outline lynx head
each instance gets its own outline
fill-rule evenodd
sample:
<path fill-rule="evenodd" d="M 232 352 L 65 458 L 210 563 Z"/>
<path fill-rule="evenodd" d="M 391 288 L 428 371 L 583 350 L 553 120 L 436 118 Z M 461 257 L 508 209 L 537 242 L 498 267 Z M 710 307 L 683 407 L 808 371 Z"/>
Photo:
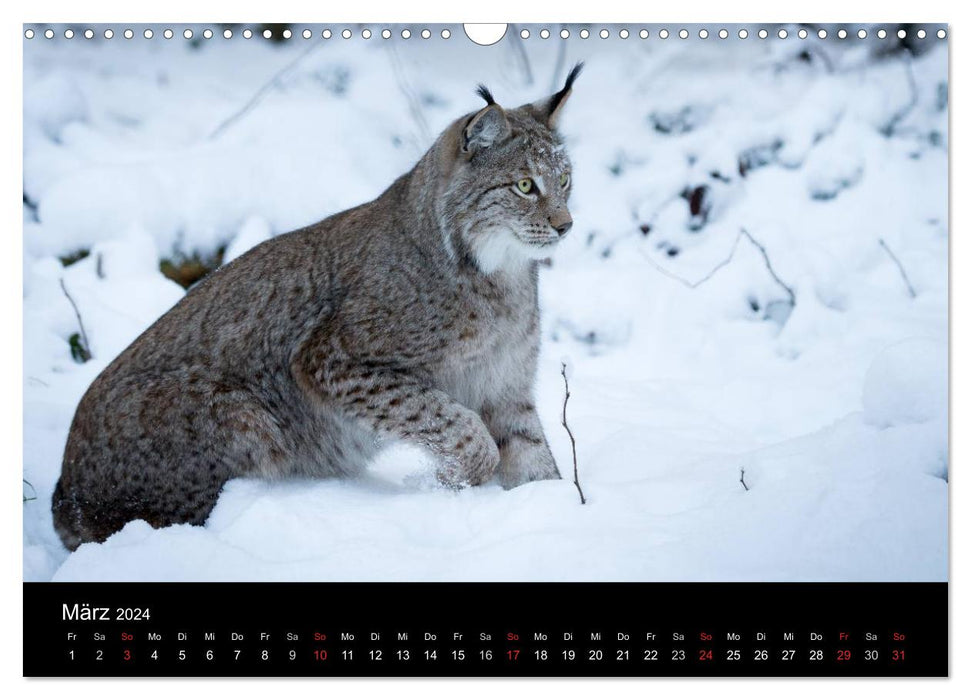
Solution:
<path fill-rule="evenodd" d="M 572 185 L 571 164 L 556 129 L 557 121 L 583 65 L 579 62 L 569 74 L 562 89 L 548 98 L 508 110 L 497 104 L 489 90 L 481 84 L 477 93 L 487 102 L 485 107 L 458 120 L 444 132 L 440 143 L 445 152 L 440 155 L 446 162 L 447 183 L 441 194 L 439 211 L 446 224 L 482 271 L 489 274 L 499 269 L 523 265 L 530 260 L 546 258 L 571 228 L 572 220 L 567 204 Z"/>

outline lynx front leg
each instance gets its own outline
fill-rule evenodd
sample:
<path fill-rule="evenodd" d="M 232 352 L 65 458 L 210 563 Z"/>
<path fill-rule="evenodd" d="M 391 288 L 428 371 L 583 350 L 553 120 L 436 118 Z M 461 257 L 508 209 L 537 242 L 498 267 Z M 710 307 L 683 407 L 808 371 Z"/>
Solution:
<path fill-rule="evenodd" d="M 487 407 L 483 411 L 483 418 L 498 443 L 500 452 L 499 481 L 504 488 L 510 489 L 531 481 L 561 478 L 546 439 L 534 404 L 528 400 L 509 402 Z"/>
<path fill-rule="evenodd" d="M 336 406 L 345 413 L 363 421 L 379 434 L 402 439 L 425 446 L 442 459 L 437 476 L 443 484 L 453 487 L 480 484 L 494 475 L 499 462 L 498 446 L 479 416 L 440 391 L 428 388 L 406 373 L 349 365 L 310 369 L 297 362 L 293 368 L 300 384 L 326 402 Z"/>

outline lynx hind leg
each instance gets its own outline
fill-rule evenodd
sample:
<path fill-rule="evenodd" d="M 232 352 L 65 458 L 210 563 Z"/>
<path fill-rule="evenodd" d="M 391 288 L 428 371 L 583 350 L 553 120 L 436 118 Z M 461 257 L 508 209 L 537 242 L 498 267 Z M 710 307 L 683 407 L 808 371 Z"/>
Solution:
<path fill-rule="evenodd" d="M 91 537 L 85 537 L 83 531 L 84 527 L 82 515 L 74 502 L 66 496 L 60 478 L 55 485 L 51 503 L 54 529 L 64 545 L 68 550 L 73 551 L 86 539 L 94 539 Z"/>
<path fill-rule="evenodd" d="M 323 376 L 322 372 L 297 371 L 302 384 L 329 402 L 333 401 L 346 414 L 362 421 L 378 434 L 423 445 L 439 458 L 440 464 L 437 474 L 439 481 L 445 485 L 456 488 L 483 483 L 493 476 L 499 463 L 499 447 L 478 415 L 450 398 L 446 393 L 424 386 L 413 378 L 398 372 L 351 366 L 331 372 L 331 381 L 308 381 L 308 377 Z"/>
<path fill-rule="evenodd" d="M 153 487 L 132 487 L 129 483 L 110 494 L 84 483 L 69 482 L 65 487 L 61 478 L 57 485 L 52 500 L 52 508 L 54 528 L 66 548 L 72 551 L 85 542 L 102 542 L 132 521 L 143 520 L 155 528 L 176 524 L 203 525 L 216 503 L 226 479 L 193 486 L 186 491 L 179 485 L 164 489 Z"/>
<path fill-rule="evenodd" d="M 501 458 L 498 473 L 499 482 L 504 488 L 509 489 L 532 481 L 562 478 L 547 442 L 535 407 L 531 401 L 520 401 L 486 409 L 483 413 L 483 417 L 499 445 Z"/>
<path fill-rule="evenodd" d="M 142 391 L 121 397 L 103 396 L 83 401 L 68 440 L 62 473 L 51 503 L 55 526 L 67 548 L 76 548 L 81 542 L 101 542 L 132 520 L 145 520 L 155 528 L 176 524 L 204 524 L 215 505 L 225 482 L 234 477 L 272 473 L 288 460 L 287 448 L 272 416 L 243 392 L 195 383 L 188 390 L 184 381 L 168 377 L 142 381 Z"/>
<path fill-rule="evenodd" d="M 320 411 L 319 407 L 301 430 L 302 443 L 290 467 L 289 475 L 311 478 L 333 477 L 352 478 L 359 476 L 364 472 L 367 464 L 380 450 L 379 436 L 360 420 L 332 411 Z"/>

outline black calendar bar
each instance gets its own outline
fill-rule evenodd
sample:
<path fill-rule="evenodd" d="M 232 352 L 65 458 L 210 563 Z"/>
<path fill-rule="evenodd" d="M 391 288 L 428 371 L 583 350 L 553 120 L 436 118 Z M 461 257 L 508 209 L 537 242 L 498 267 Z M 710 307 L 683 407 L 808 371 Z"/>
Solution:
<path fill-rule="evenodd" d="M 24 675 L 34 676 L 724 676 L 947 676 L 947 583 L 816 584 L 722 583 L 464 583 L 446 584 L 394 583 L 78 584 L 24 583 Z"/>

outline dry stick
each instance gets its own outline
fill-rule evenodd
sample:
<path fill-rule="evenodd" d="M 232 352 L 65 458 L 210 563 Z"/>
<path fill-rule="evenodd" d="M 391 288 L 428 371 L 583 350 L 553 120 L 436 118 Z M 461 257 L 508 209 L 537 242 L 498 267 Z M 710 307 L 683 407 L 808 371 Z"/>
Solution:
<path fill-rule="evenodd" d="M 741 468 L 740 482 L 743 486 L 746 492 L 750 490 L 746 483 L 745 484 L 744 476 L 745 472 L 744 468 Z"/>
<path fill-rule="evenodd" d="M 428 123 L 421 105 L 420 99 L 408 83 L 396 49 L 396 43 L 392 41 L 389 45 L 389 58 L 396 83 L 407 101 L 410 113 L 419 131 L 419 135 L 424 147 L 432 141 Z"/>
<path fill-rule="evenodd" d="M 728 256 L 709 271 L 706 275 L 695 281 L 686 280 L 661 266 L 648 255 L 641 250 L 642 255 L 650 265 L 664 275 L 692 289 L 696 288 L 709 280 L 721 269 L 732 261 L 740 239 L 744 236 L 758 249 L 762 256 L 767 269 L 772 278 L 786 291 L 791 307 L 796 305 L 796 295 L 792 288 L 788 285 L 778 276 L 773 267 L 765 247 L 743 228 L 739 232 L 732 246 Z"/>
<path fill-rule="evenodd" d="M 917 295 L 901 262 L 893 252 L 883 238 L 879 238 L 878 241 L 881 246 L 896 265 L 903 280 L 907 288 L 910 297 L 915 299 Z"/>
<path fill-rule="evenodd" d="M 891 136 L 900 122 L 907 117 L 916 106 L 919 100 L 919 91 L 913 70 L 912 55 L 909 50 L 905 50 L 902 55 L 910 92 L 910 96 L 908 102 L 892 116 L 888 122 L 881 130 L 884 135 Z"/>
<path fill-rule="evenodd" d="M 530 61 L 519 29 L 516 24 L 512 24 L 510 28 L 513 33 L 513 40 L 510 45 L 518 56 L 524 75 L 526 86 L 532 86 L 534 82 L 533 74 Z"/>
<path fill-rule="evenodd" d="M 765 247 L 754 238 L 746 229 L 742 228 L 741 233 L 760 251 L 768 271 L 775 281 L 787 292 L 791 304 L 794 308 L 796 304 L 796 295 L 792 288 L 784 282 L 781 279 L 776 273 L 772 265 Z"/>
<path fill-rule="evenodd" d="M 37 493 L 35 488 L 32 483 L 23 478 L 23 483 L 31 488 L 34 494 L 32 497 L 23 496 L 23 503 L 31 501 L 37 500 Z"/>
<path fill-rule="evenodd" d="M 735 239 L 728 255 L 724 260 L 719 263 L 701 278 L 693 282 L 683 278 L 661 266 L 648 255 L 641 250 L 643 256 L 651 266 L 664 275 L 680 283 L 689 288 L 696 288 L 710 279 L 722 268 L 729 264 L 733 258 L 742 235 L 741 231 Z"/>
<path fill-rule="evenodd" d="M 79 310 L 74 300 L 68 291 L 62 277 L 59 281 L 63 292 L 74 310 L 80 329 L 80 333 L 84 351 L 91 357 L 90 346 Z"/>
<path fill-rule="evenodd" d="M 808 50 L 809 54 L 818 56 L 821 60 L 827 73 L 833 73 L 834 69 L 834 64 L 827 52 L 822 49 L 822 47 L 817 44 L 810 47 Z"/>
<path fill-rule="evenodd" d="M 554 93 L 560 89 L 560 81 L 559 77 L 564 68 L 566 53 L 566 41 L 560 41 L 558 44 L 558 51 L 553 72 L 550 91 Z"/>
<path fill-rule="evenodd" d="M 209 141 L 213 139 L 232 124 L 254 108 L 279 82 L 283 77 L 308 55 L 324 44 L 313 41 L 310 46 L 270 78 L 270 80 L 263 84 L 245 104 L 216 127 L 208 136 Z"/>
<path fill-rule="evenodd" d="M 561 362 L 561 373 L 563 377 L 565 386 L 565 396 L 563 404 L 562 420 L 561 423 L 566 430 L 571 440 L 573 463 L 574 477 L 574 483 L 579 493 L 581 504 L 585 504 L 586 500 L 579 482 L 575 440 L 572 432 L 568 425 L 566 415 L 567 403 L 570 397 L 569 387 L 566 372 L 566 364 Z"/>
<path fill-rule="evenodd" d="M 633 207 L 630 212 L 633 222 L 641 226 L 640 231 L 640 236 L 633 230 L 629 230 L 613 238 L 603 250 L 610 250 L 624 239 L 631 237 L 639 238 L 644 237 L 653 229 L 660 212 L 672 203 L 682 199 L 682 194 L 679 192 L 673 194 L 661 202 L 654 210 L 653 214 L 644 221 L 638 214 L 637 208 Z M 648 227 L 647 231 L 643 229 L 644 224 Z M 677 279 L 675 275 L 671 277 Z"/>

